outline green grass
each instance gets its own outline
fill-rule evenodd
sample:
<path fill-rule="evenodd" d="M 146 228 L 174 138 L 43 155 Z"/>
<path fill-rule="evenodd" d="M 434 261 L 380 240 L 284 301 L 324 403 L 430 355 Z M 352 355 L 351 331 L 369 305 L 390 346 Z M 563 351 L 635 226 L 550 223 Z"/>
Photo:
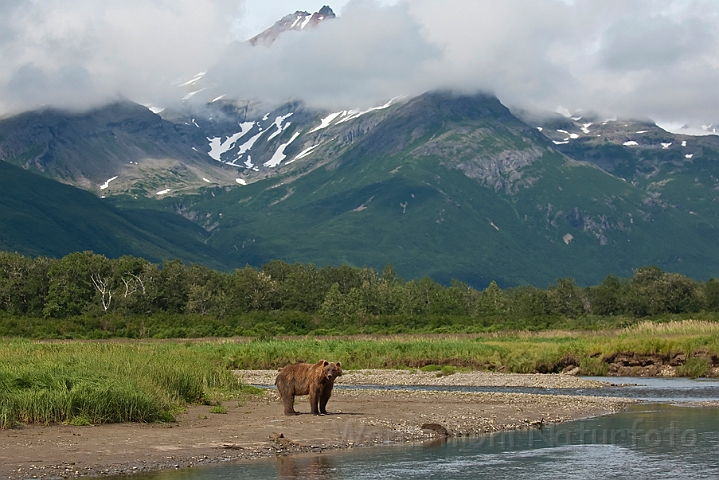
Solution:
<path fill-rule="evenodd" d="M 511 332 L 455 335 L 408 335 L 278 339 L 269 337 L 251 340 L 201 340 L 194 342 L 143 341 L 121 342 L 53 342 L 35 343 L 25 340 L 0 341 L 0 428 L 8 428 L 18 423 L 35 424 L 66 423 L 74 425 L 89 425 L 114 422 L 146 422 L 169 421 L 188 404 L 210 404 L 212 413 L 227 413 L 219 400 L 245 401 L 247 396 L 259 393 L 259 389 L 243 386 L 232 374 L 231 369 L 276 369 L 298 361 L 314 362 L 321 358 L 341 362 L 346 370 L 373 368 L 406 368 L 432 372 L 442 376 L 469 369 L 522 373 L 559 371 L 568 359 L 589 375 L 601 375 L 607 372 L 606 358 L 617 353 L 635 352 L 646 355 L 687 355 L 688 361 L 677 369 L 677 375 L 692 377 L 707 376 L 711 365 L 707 359 L 719 354 L 719 322 L 689 321 L 658 323 L 646 322 L 620 330 L 586 331 Z"/>
<path fill-rule="evenodd" d="M 76 343 L 49 343 L 37 344 L 24 341 L 11 341 L 0 344 L 0 427 L 6 428 L 18 423 L 38 424 L 67 423 L 79 425 L 120 422 L 142 422 L 171 421 L 184 405 L 206 402 L 211 392 L 220 391 L 227 395 L 242 393 L 242 385 L 210 352 L 190 345 L 162 344 Z"/>
<path fill-rule="evenodd" d="M 619 352 L 672 355 L 678 353 L 690 354 L 700 351 L 715 355 L 719 352 L 719 323 L 686 321 L 658 325 L 647 322 L 626 329 L 597 332 L 559 332 L 525 333 L 509 332 L 492 334 L 448 336 L 379 336 L 367 338 L 332 338 L 326 339 L 256 340 L 241 344 L 226 344 L 218 350 L 228 367 L 240 369 L 275 369 L 297 361 L 313 362 L 321 358 L 341 362 L 345 369 L 382 368 L 416 368 L 448 374 L 442 367 L 481 369 L 516 373 L 555 372 L 563 359 L 573 358 L 587 375 L 605 375 L 607 366 L 603 359 Z M 678 372 L 690 376 L 695 374 L 687 370 Z"/>

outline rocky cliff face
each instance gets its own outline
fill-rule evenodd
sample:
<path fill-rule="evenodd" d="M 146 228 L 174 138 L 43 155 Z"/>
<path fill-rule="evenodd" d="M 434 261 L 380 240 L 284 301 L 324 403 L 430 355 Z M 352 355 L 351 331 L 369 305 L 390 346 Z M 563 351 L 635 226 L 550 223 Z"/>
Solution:
<path fill-rule="evenodd" d="M 254 37 L 247 41 L 254 46 L 260 45 L 268 47 L 283 33 L 291 30 L 295 31 L 310 30 L 316 28 L 321 22 L 336 18 L 335 14 L 329 6 L 323 6 L 319 11 L 312 14 L 305 11 L 296 11 L 295 13 L 287 15 L 278 21 L 272 26 Z"/>

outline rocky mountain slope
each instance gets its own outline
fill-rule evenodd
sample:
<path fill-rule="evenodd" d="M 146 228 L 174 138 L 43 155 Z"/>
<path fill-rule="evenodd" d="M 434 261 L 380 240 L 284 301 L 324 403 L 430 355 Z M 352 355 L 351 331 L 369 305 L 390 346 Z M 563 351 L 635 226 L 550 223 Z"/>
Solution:
<path fill-rule="evenodd" d="M 202 183 L 233 184 L 236 178 L 233 170 L 215 162 L 205 153 L 192 148 L 205 142 L 205 137 L 193 126 L 169 122 L 142 106 L 125 101 L 82 113 L 45 110 L 25 113 L 0 121 L 0 159 L 48 177 L 103 195 L 115 192 L 123 192 L 135 195 L 153 195 L 163 190 L 181 191 L 195 188 Z"/>

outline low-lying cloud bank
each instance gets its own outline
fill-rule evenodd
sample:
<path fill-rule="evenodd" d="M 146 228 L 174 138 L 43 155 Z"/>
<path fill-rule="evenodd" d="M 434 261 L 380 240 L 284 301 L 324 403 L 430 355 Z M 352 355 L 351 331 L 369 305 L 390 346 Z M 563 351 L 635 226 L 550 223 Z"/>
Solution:
<path fill-rule="evenodd" d="M 270 47 L 252 47 L 231 38 L 232 24 L 242 13 L 241 1 L 216 0 L 199 5 L 191 0 L 124 1 L 60 0 L 56 2 L 12 0 L 0 4 L 0 111 L 18 111 L 44 105 L 82 108 L 122 96 L 141 102 L 165 106 L 182 98 L 187 90 L 177 86 L 201 71 L 209 72 L 202 81 L 206 90 L 195 99 L 215 98 L 221 95 L 277 102 L 300 98 L 311 104 L 328 108 L 369 106 L 399 95 L 412 95 L 439 88 L 493 91 L 508 105 L 547 110 L 582 109 L 623 116 L 646 117 L 677 123 L 709 123 L 719 120 L 715 105 L 719 104 L 719 3 L 712 0 L 481 0 L 401 0 L 389 7 L 367 0 L 350 1 L 339 13 L 341 17 L 310 32 L 288 32 Z"/>

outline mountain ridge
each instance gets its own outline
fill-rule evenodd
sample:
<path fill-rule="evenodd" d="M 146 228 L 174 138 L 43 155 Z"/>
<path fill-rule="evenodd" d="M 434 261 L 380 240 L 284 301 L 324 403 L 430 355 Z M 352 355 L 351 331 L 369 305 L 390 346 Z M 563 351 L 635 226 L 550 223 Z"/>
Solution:
<path fill-rule="evenodd" d="M 109 232 L 120 226 L 122 240 L 95 238 L 90 227 L 69 228 L 81 220 L 72 212 L 53 211 L 57 221 L 23 211 L 23 204 L 49 206 L 49 198 L 38 200 L 35 190 L 46 184 L 24 179 L 30 189 L 5 191 L 6 236 L 28 240 L 23 231 L 58 230 L 58 242 L 78 248 L 95 245 L 112 253 L 147 251 L 153 260 L 167 253 L 224 268 L 279 259 L 309 263 L 381 267 L 390 262 L 406 279 L 427 275 L 446 284 L 456 278 L 481 289 L 494 279 L 502 286 L 524 284 L 547 285 L 561 277 L 573 277 L 581 284 L 596 284 L 608 273 L 630 276 L 632 269 L 650 264 L 705 280 L 719 270 L 719 254 L 714 247 L 719 237 L 719 136 L 693 137 L 669 133 L 650 121 L 603 119 L 591 114 L 535 116 L 507 109 L 495 95 L 434 91 L 410 98 L 396 98 L 372 108 L 333 111 L 311 108 L 298 99 L 274 107 L 220 95 L 205 102 L 206 71 L 179 85 L 185 95 L 183 107 L 163 109 L 121 101 L 83 113 L 43 110 L 0 119 L 0 159 L 107 199 L 87 202 L 87 219 L 99 214 Z M 311 29 L 336 16 L 328 6 L 313 14 L 297 10 L 240 47 L 267 48 L 286 31 Z M 79 193 L 63 190 L 72 199 L 70 210 L 80 211 Z M 39 243 L 34 252 L 61 253 Z"/>

